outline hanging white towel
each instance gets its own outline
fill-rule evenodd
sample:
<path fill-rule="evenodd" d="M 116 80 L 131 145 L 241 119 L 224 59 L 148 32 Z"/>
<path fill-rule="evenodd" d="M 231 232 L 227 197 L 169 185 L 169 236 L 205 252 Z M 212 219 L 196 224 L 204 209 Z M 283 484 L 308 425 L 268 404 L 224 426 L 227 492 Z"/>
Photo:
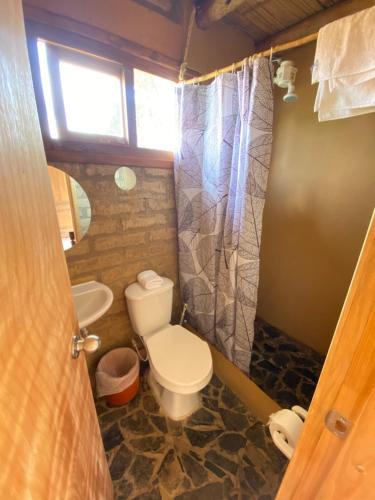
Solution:
<path fill-rule="evenodd" d="M 374 72 L 375 34 L 375 6 L 349 16 L 337 20 L 325 26 L 319 30 L 312 76 L 312 83 L 316 83 L 323 80 L 340 79 L 344 79 L 351 75 L 357 77 L 362 74 L 361 81 L 366 78 L 366 72 Z"/>
<path fill-rule="evenodd" d="M 311 82 L 319 84 L 314 110 L 318 112 L 319 121 L 322 121 L 348 117 L 375 111 L 375 6 L 331 23 L 322 28 L 319 32 Z"/>
<path fill-rule="evenodd" d="M 375 111 L 375 81 L 367 81 L 355 86 L 337 88 L 331 92 L 329 91 L 328 82 L 324 81 L 319 84 L 314 110 L 318 115 L 319 121 L 326 121 L 365 114 Z"/>
<path fill-rule="evenodd" d="M 142 272 L 137 275 L 137 280 L 142 287 L 148 290 L 150 290 L 158 288 L 162 286 L 163 284 L 163 278 L 156 273 L 155 271 L 151 270 L 147 270 Z"/>

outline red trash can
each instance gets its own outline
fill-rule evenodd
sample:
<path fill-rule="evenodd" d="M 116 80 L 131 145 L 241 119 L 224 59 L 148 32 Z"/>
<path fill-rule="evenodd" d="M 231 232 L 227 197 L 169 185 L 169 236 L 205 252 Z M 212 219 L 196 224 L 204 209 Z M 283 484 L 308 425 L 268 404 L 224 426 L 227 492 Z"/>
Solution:
<path fill-rule="evenodd" d="M 106 396 L 107 405 L 116 406 L 125 404 L 132 400 L 137 394 L 139 387 L 139 371 L 140 365 L 137 353 L 132 348 L 117 348 L 109 352 L 102 357 L 98 365 L 96 372 L 96 389 L 98 397 Z"/>

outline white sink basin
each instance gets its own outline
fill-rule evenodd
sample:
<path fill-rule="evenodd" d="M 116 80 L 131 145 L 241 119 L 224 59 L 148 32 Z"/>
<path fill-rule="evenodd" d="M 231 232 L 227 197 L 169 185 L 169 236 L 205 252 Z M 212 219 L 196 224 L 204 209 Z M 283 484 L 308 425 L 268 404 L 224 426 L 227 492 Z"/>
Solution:
<path fill-rule="evenodd" d="M 93 323 L 106 313 L 112 304 L 113 300 L 113 293 L 109 287 L 101 283 L 94 281 L 88 282 L 72 286 L 72 292 L 80 329 L 84 328 Z"/>

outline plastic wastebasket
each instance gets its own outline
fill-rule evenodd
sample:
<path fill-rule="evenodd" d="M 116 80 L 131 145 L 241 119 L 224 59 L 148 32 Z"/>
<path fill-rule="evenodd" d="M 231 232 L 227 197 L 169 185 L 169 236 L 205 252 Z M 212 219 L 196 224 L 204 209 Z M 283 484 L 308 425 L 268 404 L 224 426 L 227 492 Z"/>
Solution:
<path fill-rule="evenodd" d="M 138 356 L 134 350 L 129 348 L 118 348 L 109 352 L 102 357 L 98 365 L 96 372 L 96 388 L 98 397 L 106 396 L 106 400 L 109 405 L 114 406 L 126 404 L 134 398 L 138 391 L 139 387 L 139 360 Z"/>

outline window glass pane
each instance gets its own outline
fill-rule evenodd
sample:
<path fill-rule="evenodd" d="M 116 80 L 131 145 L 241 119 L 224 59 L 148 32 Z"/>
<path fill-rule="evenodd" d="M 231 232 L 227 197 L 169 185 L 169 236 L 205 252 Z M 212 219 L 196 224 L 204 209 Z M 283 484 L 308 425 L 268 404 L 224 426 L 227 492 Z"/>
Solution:
<path fill-rule="evenodd" d="M 174 149 L 176 137 L 175 112 L 175 100 L 174 95 L 175 83 L 151 74 L 135 69 L 134 70 L 135 104 L 136 111 L 137 133 L 137 147 L 173 151 Z"/>
<path fill-rule="evenodd" d="M 59 64 L 64 105 L 68 131 L 75 132 L 120 137 L 124 137 L 124 130 L 122 116 L 122 89 L 120 77 L 61 60 Z"/>
<path fill-rule="evenodd" d="M 50 76 L 48 67 L 47 54 L 47 49 L 46 44 L 42 40 L 38 40 L 37 43 L 38 58 L 43 92 L 46 109 L 49 132 L 52 139 L 58 139 L 59 137 L 55 113 L 54 109 L 52 96 Z"/>

